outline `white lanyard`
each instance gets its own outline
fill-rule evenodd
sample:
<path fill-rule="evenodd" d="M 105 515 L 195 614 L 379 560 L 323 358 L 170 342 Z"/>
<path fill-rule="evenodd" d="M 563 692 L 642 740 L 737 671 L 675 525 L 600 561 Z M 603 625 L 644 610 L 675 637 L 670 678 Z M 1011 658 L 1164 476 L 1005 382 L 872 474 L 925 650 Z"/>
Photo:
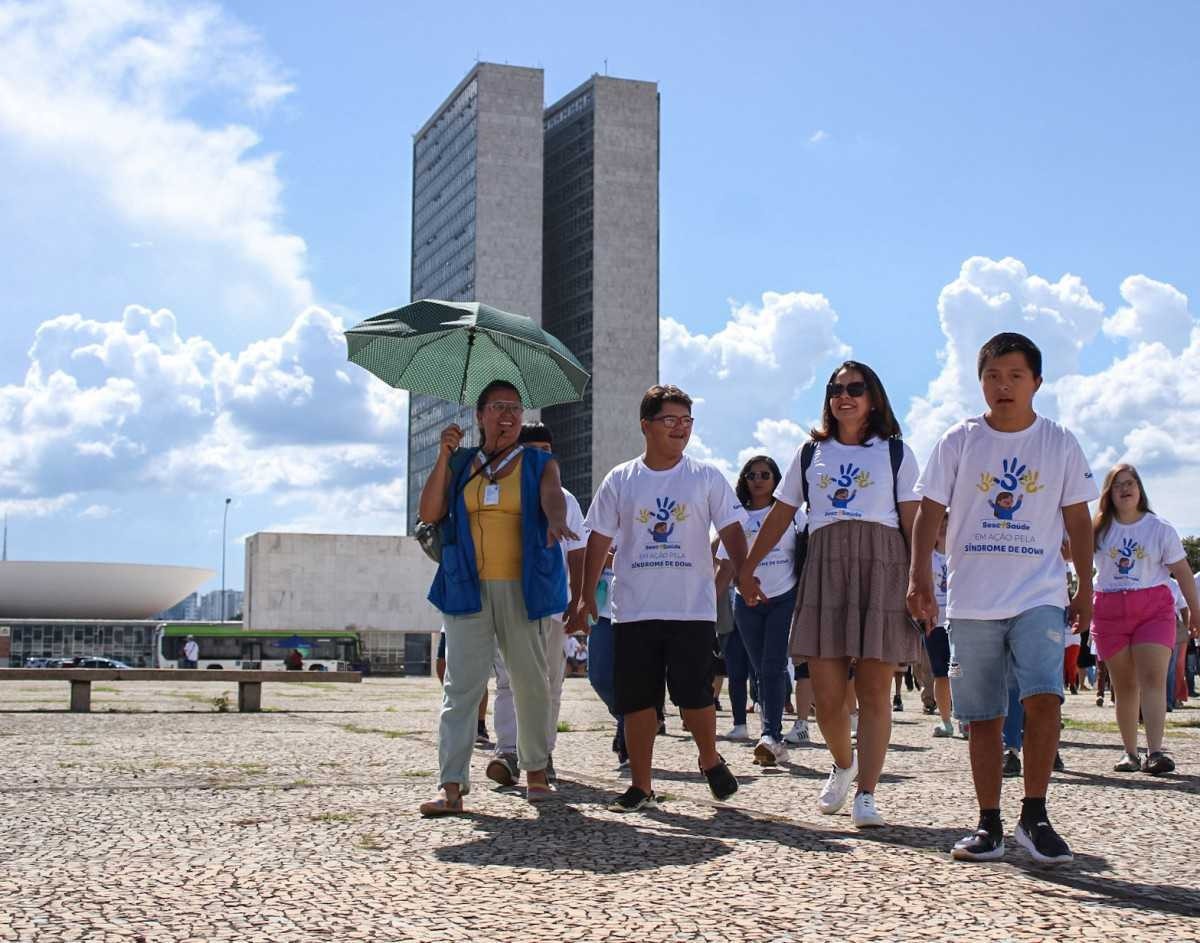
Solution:
<path fill-rule="evenodd" d="M 498 466 L 493 467 L 490 462 L 483 465 L 481 470 L 483 475 L 488 478 L 490 483 L 495 484 L 496 479 L 500 472 L 516 459 L 523 450 L 523 446 L 517 446 L 513 451 L 508 454 Z M 482 451 L 475 456 L 483 464 L 483 458 Z"/>

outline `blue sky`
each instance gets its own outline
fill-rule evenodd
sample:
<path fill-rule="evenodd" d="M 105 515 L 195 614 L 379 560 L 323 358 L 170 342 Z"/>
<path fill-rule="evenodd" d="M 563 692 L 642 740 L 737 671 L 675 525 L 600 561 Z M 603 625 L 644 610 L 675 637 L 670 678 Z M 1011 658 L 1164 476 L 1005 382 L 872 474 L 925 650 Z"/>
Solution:
<path fill-rule="evenodd" d="M 1192 378 L 1200 377 L 1200 345 L 1192 337 L 1197 251 L 1200 68 L 1191 46 L 1200 16 L 1193 4 L 860 5 L 764 4 L 751 13 L 721 5 L 606 4 L 601 14 L 537 5 L 126 4 L 0 4 L 0 171 L 7 179 L 0 244 L 8 268 L 0 315 L 0 503 L 10 514 L 12 557 L 153 561 L 219 566 L 221 502 L 231 493 L 230 585 L 241 585 L 240 537 L 270 527 L 395 533 L 403 516 L 403 400 L 339 366 L 339 327 L 408 299 L 410 136 L 478 58 L 544 68 L 548 101 L 599 71 L 658 83 L 662 98 L 662 376 L 692 384 L 702 397 L 698 447 L 728 468 L 750 447 L 786 454 L 819 407 L 818 381 L 847 350 L 878 368 L 915 444 L 927 445 L 956 415 L 979 408 L 968 365 L 976 336 L 1021 322 L 1054 362 L 1044 408 L 1076 428 L 1096 465 L 1129 457 L 1148 468 L 1153 497 L 1183 529 L 1200 530 L 1200 511 L 1186 492 L 1188 462 L 1200 457 Z"/>

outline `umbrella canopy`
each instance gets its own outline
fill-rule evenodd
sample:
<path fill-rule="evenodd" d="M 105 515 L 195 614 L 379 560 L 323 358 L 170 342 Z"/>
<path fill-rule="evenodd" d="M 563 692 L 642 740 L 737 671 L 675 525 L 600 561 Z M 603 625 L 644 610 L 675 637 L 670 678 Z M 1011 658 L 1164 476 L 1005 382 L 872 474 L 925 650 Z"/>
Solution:
<path fill-rule="evenodd" d="M 482 389 L 497 379 L 513 384 L 526 407 L 536 408 L 580 400 L 590 375 L 562 343 L 529 318 L 476 302 L 449 302 L 427 299 L 372 317 L 346 331 L 349 360 L 365 368 L 394 387 L 462 404 L 474 403 Z"/>

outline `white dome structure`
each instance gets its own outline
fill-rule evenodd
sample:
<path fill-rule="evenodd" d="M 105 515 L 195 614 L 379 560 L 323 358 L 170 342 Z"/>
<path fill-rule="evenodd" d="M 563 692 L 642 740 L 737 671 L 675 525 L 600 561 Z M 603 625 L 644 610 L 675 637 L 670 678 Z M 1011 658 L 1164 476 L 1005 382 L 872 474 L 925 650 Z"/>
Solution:
<path fill-rule="evenodd" d="M 78 562 L 0 561 L 0 618 L 23 619 L 35 618 L 58 619 L 147 619 L 178 602 L 216 574 L 214 570 L 183 566 Z"/>

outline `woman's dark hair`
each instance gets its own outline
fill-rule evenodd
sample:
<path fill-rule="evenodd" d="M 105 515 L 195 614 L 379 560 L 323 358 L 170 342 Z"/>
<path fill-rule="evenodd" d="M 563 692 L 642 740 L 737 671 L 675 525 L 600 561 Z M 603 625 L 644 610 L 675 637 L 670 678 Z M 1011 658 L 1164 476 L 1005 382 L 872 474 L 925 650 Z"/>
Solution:
<path fill-rule="evenodd" d="M 901 428 L 894 414 L 884 387 L 875 371 L 867 365 L 858 361 L 848 360 L 839 365 L 830 375 L 827 385 L 835 382 L 838 374 L 845 370 L 856 370 L 862 375 L 872 404 L 860 443 L 863 444 L 874 436 L 886 440 L 901 435 Z M 819 442 L 837 437 L 838 423 L 830 404 L 830 397 L 825 393 L 820 426 L 811 430 L 812 439 Z"/>
<path fill-rule="evenodd" d="M 501 389 L 511 390 L 515 395 L 517 400 L 521 401 L 520 391 L 510 382 L 503 380 L 494 380 L 487 384 L 481 391 L 477 398 L 476 409 L 477 414 L 484 409 L 492 392 Z M 482 423 L 478 423 L 478 416 L 477 423 L 479 435 L 479 445 L 480 449 L 485 449 L 485 435 Z"/>
<path fill-rule="evenodd" d="M 1042 354 L 1036 344 L 1026 336 L 1013 332 L 1003 332 L 992 337 L 980 349 L 977 361 L 977 374 L 981 380 L 987 361 L 1012 353 L 1022 353 L 1035 379 L 1042 378 Z"/>
<path fill-rule="evenodd" d="M 747 476 L 755 464 L 766 464 L 773 477 L 773 484 L 777 486 L 782 477 L 780 470 L 776 462 L 769 455 L 762 454 L 751 457 L 743 466 L 737 480 L 735 490 L 738 501 L 744 506 L 748 506 L 750 501 L 750 494 Z"/>
<path fill-rule="evenodd" d="M 518 437 L 518 443 L 546 443 L 553 449 L 553 437 L 549 428 L 544 423 L 536 422 L 523 424 Z"/>
<path fill-rule="evenodd" d="M 1094 551 L 1099 549 L 1099 545 L 1111 524 L 1115 511 L 1112 493 L 1116 477 L 1123 471 L 1129 472 L 1139 487 L 1139 498 L 1137 509 L 1145 513 L 1152 513 L 1145 488 L 1138 472 L 1132 464 L 1121 463 L 1114 466 L 1105 477 L 1098 504 L 1097 511 L 1093 519 Z"/>
<path fill-rule="evenodd" d="M 669 403 L 685 406 L 690 412 L 692 405 L 692 398 L 678 387 L 673 385 L 656 385 L 646 391 L 640 405 L 640 420 L 652 420 L 659 415 L 664 404 Z"/>

